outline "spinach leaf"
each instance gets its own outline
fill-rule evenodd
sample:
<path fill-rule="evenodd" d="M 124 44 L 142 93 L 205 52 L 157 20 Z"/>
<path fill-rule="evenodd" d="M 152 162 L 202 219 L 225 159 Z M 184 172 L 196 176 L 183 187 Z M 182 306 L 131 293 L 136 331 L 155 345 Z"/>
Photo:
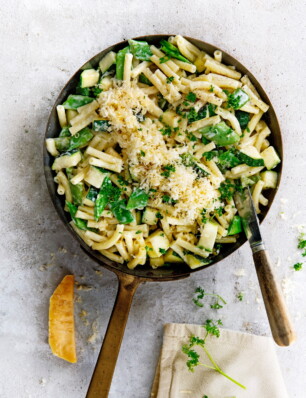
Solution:
<path fill-rule="evenodd" d="M 142 73 L 143 74 L 140 74 L 139 78 L 139 82 L 145 84 L 149 86 L 153 86 L 153 85 L 149 79 Z"/>
<path fill-rule="evenodd" d="M 125 59 L 125 55 L 130 52 L 130 47 L 128 46 L 119 51 L 118 52 L 116 56 L 116 78 L 119 80 L 123 80 L 124 66 Z"/>
<path fill-rule="evenodd" d="M 76 214 L 78 209 L 77 206 L 76 206 L 70 202 L 66 201 L 66 206 L 67 206 L 71 216 L 72 220 L 79 229 L 83 230 L 87 230 L 87 221 L 79 218 L 75 217 Z"/>
<path fill-rule="evenodd" d="M 74 149 L 81 148 L 85 146 L 90 142 L 93 137 L 93 135 L 89 128 L 85 128 L 83 129 L 70 138 L 70 144 L 68 150 L 69 151 L 70 151 Z"/>
<path fill-rule="evenodd" d="M 140 41 L 132 40 L 132 39 L 128 41 L 130 46 L 130 50 L 132 54 L 133 54 L 135 58 L 144 61 L 149 61 L 151 56 L 153 55 L 150 49 L 150 47 L 148 43 L 144 41 Z"/>
<path fill-rule="evenodd" d="M 135 220 L 134 219 L 133 214 L 126 208 L 126 204 L 124 200 L 119 200 L 121 201 L 115 201 L 110 204 L 110 208 L 113 214 L 121 224 L 128 224 Z"/>
<path fill-rule="evenodd" d="M 90 97 L 81 95 L 69 95 L 67 99 L 63 104 L 63 105 L 65 109 L 71 109 L 75 110 L 87 104 L 92 102 L 95 99 Z"/>
<path fill-rule="evenodd" d="M 139 188 L 136 188 L 132 193 L 128 201 L 126 209 L 130 210 L 133 209 L 138 209 L 140 210 L 144 208 L 147 204 L 149 196 L 145 191 Z"/>
<path fill-rule="evenodd" d="M 224 122 L 220 122 L 220 123 L 202 128 L 199 131 L 205 138 L 211 141 L 220 146 L 224 146 L 231 145 L 239 141 L 240 139 L 239 135 L 233 130 Z"/>
<path fill-rule="evenodd" d="M 236 109 L 240 109 L 243 106 L 249 101 L 249 97 L 247 93 L 244 93 L 246 92 L 239 88 L 232 92 L 234 93 L 228 94 L 227 105 L 228 108 Z"/>
<path fill-rule="evenodd" d="M 235 113 L 235 115 L 239 123 L 242 130 L 246 129 L 247 126 L 249 122 L 250 118 L 250 114 L 247 112 L 242 111 L 238 110 Z"/>
<path fill-rule="evenodd" d="M 180 60 L 184 62 L 190 63 L 190 61 L 183 56 L 179 51 L 178 48 L 169 42 L 165 40 L 161 40 L 160 45 L 161 43 L 161 50 L 167 55 L 172 58 L 174 58 Z M 165 62 L 167 61 L 166 59 Z"/>

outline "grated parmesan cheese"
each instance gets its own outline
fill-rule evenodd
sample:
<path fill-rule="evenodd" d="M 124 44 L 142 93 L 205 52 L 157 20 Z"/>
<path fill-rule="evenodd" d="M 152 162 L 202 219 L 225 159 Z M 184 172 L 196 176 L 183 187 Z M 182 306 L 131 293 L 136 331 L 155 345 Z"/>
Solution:
<path fill-rule="evenodd" d="M 163 136 L 161 129 L 164 127 L 154 115 L 150 117 L 153 107 L 159 109 L 155 104 L 133 81 L 130 86 L 113 83 L 113 87 L 106 91 L 101 93 L 99 97 L 99 114 L 111 122 L 111 132 L 121 147 L 124 169 L 129 171 L 133 179 L 139 182 L 141 187 L 147 190 L 152 188 L 157 190 L 154 200 L 161 204 L 162 194 L 170 194 L 173 199 L 179 201 L 174 205 L 173 216 L 184 219 L 192 224 L 198 217 L 203 208 L 212 211 L 221 205 L 218 199 L 219 195 L 217 190 L 218 186 L 214 184 L 206 177 L 197 178 L 197 174 L 190 167 L 183 166 L 180 155 L 188 152 L 191 144 L 173 146 L 171 138 Z M 167 177 L 161 175 L 166 165 L 173 165 L 175 170 Z M 138 114 L 147 115 L 145 123 L 139 123 L 136 116 Z"/>

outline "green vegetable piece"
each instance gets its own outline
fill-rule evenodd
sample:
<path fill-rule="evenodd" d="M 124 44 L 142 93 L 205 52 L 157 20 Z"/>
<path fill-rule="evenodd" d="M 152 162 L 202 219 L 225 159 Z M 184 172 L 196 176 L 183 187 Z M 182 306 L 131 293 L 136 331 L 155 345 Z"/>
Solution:
<path fill-rule="evenodd" d="M 87 104 L 92 102 L 95 99 L 90 97 L 81 95 L 69 95 L 67 99 L 63 104 L 63 105 L 65 109 L 71 109 L 75 110 Z"/>
<path fill-rule="evenodd" d="M 63 127 L 59 135 L 59 137 L 70 137 L 71 135 L 71 134 L 68 127 Z"/>
<path fill-rule="evenodd" d="M 68 150 L 70 143 L 70 137 L 58 137 L 54 139 L 55 144 L 56 148 L 61 152 L 64 152 Z"/>
<path fill-rule="evenodd" d="M 87 194 L 86 198 L 92 201 L 93 202 L 95 202 L 99 192 L 99 189 L 95 188 L 96 187 L 91 186 Z"/>
<path fill-rule="evenodd" d="M 152 86 L 153 85 L 149 79 L 142 73 L 143 74 L 140 74 L 139 78 L 139 82 L 145 84 L 149 86 Z"/>
<path fill-rule="evenodd" d="M 222 168 L 226 169 L 234 167 L 242 163 L 242 161 L 233 153 L 234 152 L 229 150 L 220 154 L 218 158 L 218 162 Z"/>
<path fill-rule="evenodd" d="M 229 226 L 228 232 L 228 236 L 237 234 L 241 232 L 242 232 L 242 226 L 241 217 L 236 215 L 235 215 L 232 220 Z"/>
<path fill-rule="evenodd" d="M 87 230 L 87 221 L 79 218 L 75 217 L 76 214 L 78 209 L 77 206 L 76 206 L 70 202 L 66 201 L 66 206 L 67 206 L 71 216 L 72 220 L 79 229 L 83 230 Z"/>
<path fill-rule="evenodd" d="M 235 115 L 239 123 L 242 130 L 246 129 L 248 124 L 250 120 L 250 114 L 247 112 L 242 111 L 238 110 L 235 113 Z"/>
<path fill-rule="evenodd" d="M 239 141 L 240 139 L 239 135 L 233 130 L 224 122 L 219 123 L 211 126 L 207 126 L 199 130 L 200 133 L 207 139 L 214 142 L 218 145 L 220 146 L 224 146 L 231 145 Z"/>
<path fill-rule="evenodd" d="M 128 46 L 118 52 L 116 56 L 116 78 L 119 80 L 123 80 L 124 65 L 125 59 L 125 55 L 130 52 L 130 47 Z"/>
<path fill-rule="evenodd" d="M 95 202 L 94 213 L 95 220 L 98 221 L 103 211 L 107 205 L 113 202 L 115 202 L 119 199 L 121 192 L 121 190 L 117 187 L 113 186 L 112 182 L 108 176 L 107 175 L 104 179 L 99 192 L 98 194 Z"/>
<path fill-rule="evenodd" d="M 97 132 L 100 131 L 108 131 L 108 129 L 111 125 L 111 123 L 107 120 L 94 120 L 92 124 L 92 130 Z"/>
<path fill-rule="evenodd" d="M 128 41 L 130 46 L 130 50 L 131 52 L 135 58 L 144 61 L 149 61 L 151 56 L 153 55 L 150 49 L 150 47 L 148 43 L 144 41 L 140 41 L 132 40 L 132 39 Z"/>
<path fill-rule="evenodd" d="M 68 168 L 67 167 L 66 172 L 69 182 L 70 189 L 74 205 L 78 206 L 82 204 L 84 192 L 84 185 L 83 183 L 73 184 L 70 181 L 73 176 L 72 172 L 72 168 Z"/>
<path fill-rule="evenodd" d="M 239 151 L 237 151 L 237 156 L 241 163 L 244 163 L 251 167 L 259 167 L 264 166 L 264 159 L 260 158 L 253 158 Z"/>
<path fill-rule="evenodd" d="M 76 88 L 76 94 L 78 94 L 84 96 L 90 96 L 90 88 L 88 87 L 82 88 L 81 86 L 81 82 L 80 80 Z"/>
<path fill-rule="evenodd" d="M 245 105 L 249 100 L 249 98 L 248 94 L 244 91 L 242 89 L 238 88 L 233 93 L 229 94 L 228 93 L 227 107 L 229 108 L 236 109 L 234 110 L 239 109 Z"/>
<path fill-rule="evenodd" d="M 81 148 L 82 148 L 88 144 L 91 140 L 93 137 L 93 135 L 90 129 L 89 128 L 85 128 L 83 129 L 70 138 L 70 144 L 68 150 L 70 151 L 74 149 Z"/>
<path fill-rule="evenodd" d="M 158 97 L 158 105 L 163 111 L 167 110 L 169 106 L 169 103 L 159 92 Z"/>
<path fill-rule="evenodd" d="M 149 196 L 144 190 L 137 188 L 132 192 L 132 193 L 128 201 L 126 209 L 130 210 L 135 209 L 141 210 L 147 205 Z"/>
<path fill-rule="evenodd" d="M 190 61 L 183 56 L 179 51 L 178 48 L 169 42 L 165 40 L 161 40 L 160 45 L 161 43 L 161 50 L 167 55 L 172 58 L 174 58 L 180 60 L 184 62 L 190 63 Z"/>
<path fill-rule="evenodd" d="M 128 224 L 134 221 L 134 218 L 132 213 L 126 208 L 126 204 L 124 200 L 119 200 L 121 201 L 115 201 L 110 204 L 110 208 L 113 214 L 121 224 Z"/>

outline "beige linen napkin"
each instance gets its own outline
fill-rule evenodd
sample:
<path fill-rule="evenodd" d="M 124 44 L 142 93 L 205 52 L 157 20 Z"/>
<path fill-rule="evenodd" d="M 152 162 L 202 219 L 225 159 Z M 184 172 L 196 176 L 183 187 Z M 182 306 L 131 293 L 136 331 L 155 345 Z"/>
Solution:
<path fill-rule="evenodd" d="M 247 387 L 246 391 L 236 385 L 226 378 L 215 371 L 200 366 L 196 367 L 194 373 L 190 372 L 186 365 L 187 357 L 181 350 L 182 345 L 189 341 L 189 336 L 194 335 L 203 338 L 206 332 L 201 326 L 186 324 L 165 324 L 164 329 L 164 339 L 158 366 L 156 372 L 151 394 L 151 398 L 201 398 L 205 395 L 211 398 L 288 398 L 286 390 L 274 348 L 274 343 L 271 338 L 222 329 L 219 338 L 208 336 L 206 346 L 215 361 L 225 373 Z M 211 365 L 206 355 L 197 349 L 201 355 L 200 359 L 203 363 Z"/>

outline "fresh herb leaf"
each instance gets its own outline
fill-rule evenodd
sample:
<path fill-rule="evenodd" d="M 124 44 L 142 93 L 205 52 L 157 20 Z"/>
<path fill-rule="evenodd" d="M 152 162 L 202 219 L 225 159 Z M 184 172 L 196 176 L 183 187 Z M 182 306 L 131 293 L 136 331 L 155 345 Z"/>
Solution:
<path fill-rule="evenodd" d="M 298 271 L 302 269 L 303 264 L 301 263 L 297 263 L 293 265 L 293 268 L 296 270 L 294 271 Z"/>
<path fill-rule="evenodd" d="M 170 76 L 172 77 L 167 77 L 166 82 L 168 84 L 172 83 L 174 79 L 174 76 Z"/>
<path fill-rule="evenodd" d="M 223 200 L 227 199 L 230 200 L 233 196 L 236 191 L 241 192 L 242 192 L 243 189 L 240 183 L 239 182 L 233 183 L 232 183 L 228 180 L 224 180 L 226 181 L 221 183 L 219 188 L 218 189 L 220 193 L 220 199 Z"/>
<path fill-rule="evenodd" d="M 237 295 L 237 298 L 239 301 L 243 301 L 244 296 L 243 292 L 239 292 Z"/>
<path fill-rule="evenodd" d="M 163 195 L 162 197 L 162 201 L 163 203 L 167 203 L 171 205 L 173 205 L 177 203 L 177 200 L 172 199 L 169 195 Z"/>
<path fill-rule="evenodd" d="M 146 153 L 142 150 L 141 149 L 140 154 L 142 157 L 145 157 Z"/>
<path fill-rule="evenodd" d="M 78 209 L 77 206 L 76 206 L 70 202 L 66 201 L 66 205 L 70 213 L 72 220 L 77 227 L 82 230 L 87 230 L 87 221 L 76 217 L 75 215 L 76 215 Z"/>
<path fill-rule="evenodd" d="M 166 250 L 162 248 L 159 248 L 159 252 L 162 254 L 165 254 L 166 252 Z"/>
<path fill-rule="evenodd" d="M 304 239 L 305 235 L 306 234 L 301 234 L 298 239 L 298 249 L 305 249 L 303 253 L 302 254 L 303 258 L 304 257 L 306 256 L 306 239 Z"/>
<path fill-rule="evenodd" d="M 197 287 L 194 292 L 196 296 L 192 300 L 196 306 L 197 305 L 198 307 L 202 307 L 205 305 L 200 301 L 203 300 L 205 296 L 211 296 L 217 298 L 217 300 L 212 306 L 211 304 L 211 308 L 216 309 L 223 308 L 223 307 L 219 302 L 220 300 L 223 304 L 227 304 L 226 302 L 220 295 L 212 293 L 206 293 L 204 289 L 200 287 Z"/>
<path fill-rule="evenodd" d="M 206 339 L 209 334 L 218 338 L 219 338 L 220 334 L 219 326 L 222 325 L 221 319 L 215 322 L 211 320 L 207 320 L 203 326 L 206 331 L 206 335 L 204 339 L 202 339 L 196 336 L 191 336 L 189 339 L 189 343 L 182 346 L 182 352 L 187 355 L 187 360 L 186 364 L 189 371 L 194 372 L 194 369 L 198 366 L 202 366 L 211 369 L 213 369 L 240 387 L 246 390 L 246 387 L 226 374 L 217 364 L 210 353 L 206 347 Z M 200 354 L 196 351 L 195 351 L 194 347 L 198 347 L 202 349 L 211 363 L 211 365 L 207 365 L 200 361 Z"/>
<path fill-rule="evenodd" d="M 209 89 L 209 92 L 214 92 L 214 88 L 212 84 Z"/>
<path fill-rule="evenodd" d="M 153 85 L 149 79 L 143 74 L 143 73 L 139 75 L 139 82 L 145 84 L 149 86 L 152 86 Z"/>
<path fill-rule="evenodd" d="M 163 219 L 163 215 L 159 212 L 156 213 L 156 218 L 159 219 Z"/>

